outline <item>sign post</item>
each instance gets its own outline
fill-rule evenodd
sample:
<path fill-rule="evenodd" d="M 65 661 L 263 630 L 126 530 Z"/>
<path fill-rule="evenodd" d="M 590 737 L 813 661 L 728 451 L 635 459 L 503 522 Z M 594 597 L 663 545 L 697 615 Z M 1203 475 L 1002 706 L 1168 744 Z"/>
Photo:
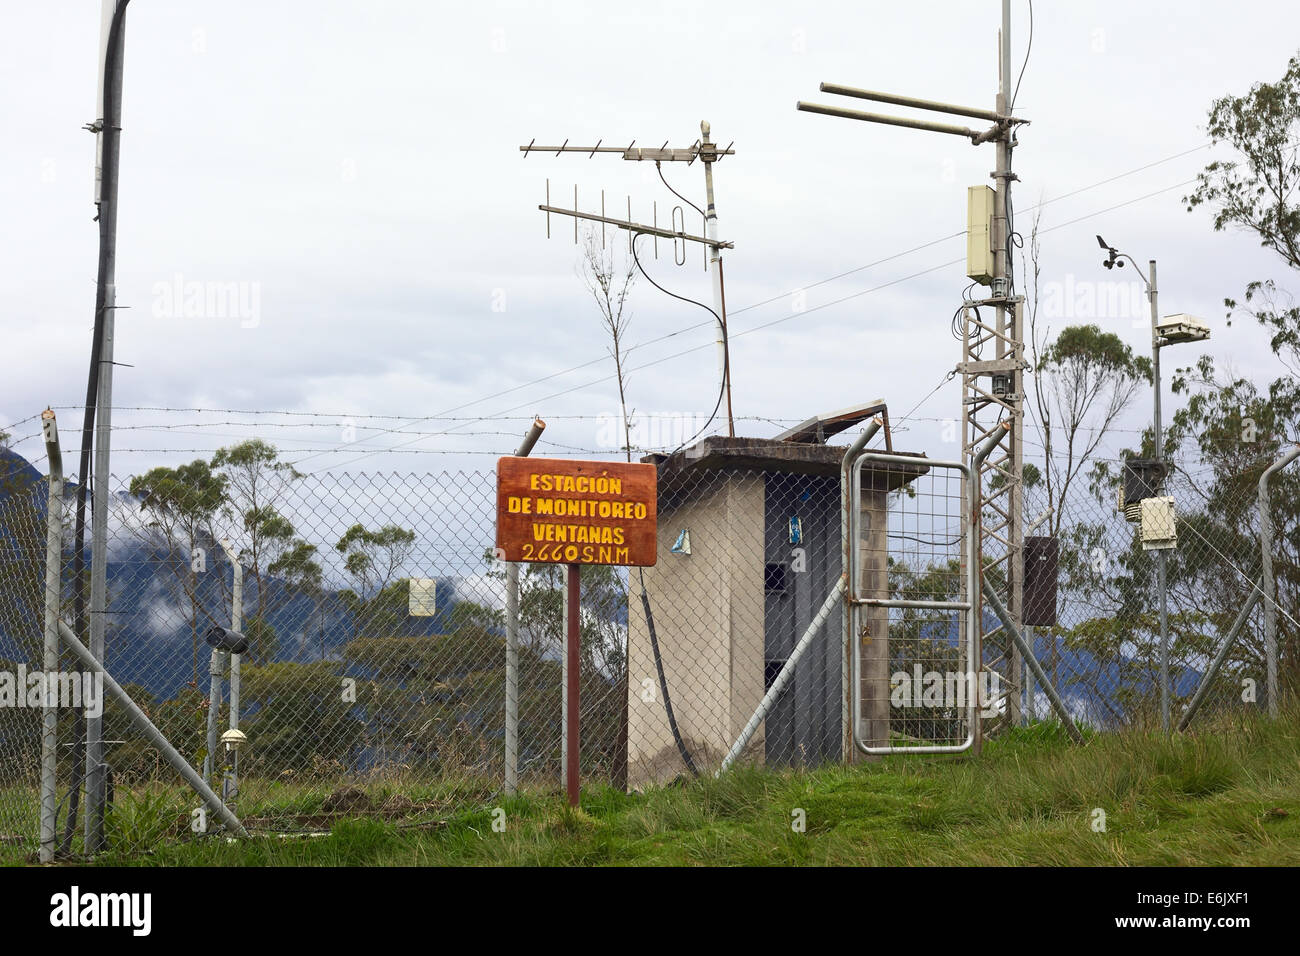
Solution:
<path fill-rule="evenodd" d="M 565 627 L 567 678 L 565 689 L 565 779 L 569 804 L 577 807 L 579 798 L 579 688 L 580 582 L 582 565 L 653 566 L 657 558 L 657 471 L 654 465 L 512 456 L 498 460 L 496 548 L 501 559 L 508 562 L 561 564 L 566 566 Z"/>
<path fill-rule="evenodd" d="M 567 677 L 566 697 L 567 711 L 565 780 L 569 805 L 576 808 L 579 804 L 580 785 L 579 772 L 579 698 L 579 674 L 580 668 L 579 645 L 580 611 L 580 564 L 568 564 L 566 576 L 566 643 Z"/>

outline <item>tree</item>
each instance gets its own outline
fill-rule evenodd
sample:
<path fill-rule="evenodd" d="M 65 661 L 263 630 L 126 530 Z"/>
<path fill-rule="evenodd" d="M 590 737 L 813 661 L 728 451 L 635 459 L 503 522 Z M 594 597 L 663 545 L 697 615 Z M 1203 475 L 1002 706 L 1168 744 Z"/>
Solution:
<path fill-rule="evenodd" d="M 301 550 L 304 543 L 295 538 L 294 526 L 279 510 L 288 488 L 302 477 L 289 463 L 279 460 L 279 453 L 273 445 L 259 439 L 250 439 L 227 448 L 221 448 L 213 456 L 211 467 L 226 479 L 228 494 L 228 512 L 243 529 L 241 559 L 247 558 L 252 568 L 256 605 L 245 623 L 250 637 L 250 657 L 256 663 L 268 663 L 276 653 L 277 639 L 272 620 L 275 604 L 264 575 L 288 553 Z"/>
<path fill-rule="evenodd" d="M 1297 154 L 1297 136 L 1300 132 L 1300 54 L 1290 60 L 1283 76 L 1277 83 L 1257 83 L 1245 96 L 1225 96 L 1213 102 L 1209 112 L 1208 130 L 1213 144 L 1227 143 L 1238 158 L 1211 162 L 1198 176 L 1198 186 L 1184 201 L 1189 212 L 1203 205 L 1213 210 L 1213 227 L 1217 232 L 1233 227 L 1254 235 L 1263 247 L 1277 254 L 1291 269 L 1300 270 L 1300 203 L 1295 202 L 1300 181 L 1300 158 Z M 1244 310 L 1272 333 L 1272 349 L 1279 355 L 1300 356 L 1300 312 L 1271 280 L 1255 280 L 1246 287 Z M 1231 311 L 1238 307 L 1238 302 L 1227 298 L 1225 303 Z"/>
<path fill-rule="evenodd" d="M 1241 301 L 1225 297 L 1229 325 L 1238 312 L 1253 318 L 1269 333 L 1271 350 L 1289 373 L 1261 386 L 1218 366 L 1211 356 L 1204 356 L 1192 367 L 1177 370 L 1172 390 L 1188 396 L 1187 406 L 1175 414 L 1170 440 L 1193 443 L 1209 470 L 1208 480 L 1200 480 L 1207 516 L 1222 517 L 1237 567 L 1257 568 L 1247 553 L 1258 550 L 1253 504 L 1258 475 L 1277 457 L 1282 444 L 1300 439 L 1300 311 L 1289 294 L 1272 278 L 1249 282 Z M 1243 96 L 1224 95 L 1211 104 L 1207 127 L 1213 142 L 1231 147 L 1234 158 L 1210 162 L 1198 177 L 1198 186 L 1184 201 L 1189 212 L 1204 206 L 1211 211 L 1214 231 L 1239 230 L 1253 236 L 1293 270 L 1300 271 L 1300 204 L 1295 196 L 1300 179 L 1297 141 L 1300 137 L 1300 58 L 1297 54 L 1277 83 L 1257 83 Z M 1277 587 L 1279 679 L 1283 693 L 1300 694 L 1300 629 L 1291 610 L 1300 605 L 1300 479 L 1294 466 L 1274 476 L 1271 517 L 1274 528 L 1274 562 Z"/>
<path fill-rule="evenodd" d="M 1152 382 L 1152 364 L 1149 358 L 1134 355 L 1118 336 L 1092 324 L 1068 326 L 1053 339 L 1046 323 L 1039 324 L 1039 283 L 1041 272 L 1040 209 L 1034 217 L 1029 246 L 1030 252 L 1028 318 L 1034 403 L 1032 407 L 1043 450 L 1043 468 L 1031 482 L 1027 464 L 1025 479 L 1028 487 L 1041 481 L 1053 512 L 1046 525 L 1049 535 L 1059 535 L 1065 524 L 1071 487 L 1085 468 L 1093 461 L 1112 428 L 1132 404 L 1143 384 Z"/>
<path fill-rule="evenodd" d="M 210 523 L 226 501 L 226 481 L 222 475 L 214 473 L 207 462 L 197 460 L 174 468 L 161 466 L 131 480 L 128 491 L 140 501 L 140 508 L 154 518 L 145 528 L 158 546 L 160 562 L 169 569 L 189 618 L 192 648 L 192 680 L 197 689 L 200 677 L 198 623 L 201 602 L 200 597 L 199 570 L 207 565 L 196 556 L 197 549 L 209 550 L 215 542 Z"/>
<path fill-rule="evenodd" d="M 353 613 L 358 636 L 365 636 L 374 631 L 392 631 L 399 627 L 407 613 L 407 584 L 401 577 L 401 573 L 414 548 L 415 535 L 413 531 L 391 524 L 372 531 L 358 523 L 351 526 L 334 546 L 344 558 L 344 569 L 354 582 L 353 589 L 340 595 Z"/>
<path fill-rule="evenodd" d="M 627 309 L 627 301 L 635 280 L 635 260 L 626 256 L 620 265 L 612 249 L 605 246 L 603 239 L 593 228 L 585 233 L 578 273 L 597 306 L 603 328 L 610 337 L 609 353 L 614 362 L 618 392 L 624 450 L 627 460 L 631 461 L 631 423 L 627 400 L 628 377 L 626 367 L 625 337 L 630 324 L 631 314 Z"/>

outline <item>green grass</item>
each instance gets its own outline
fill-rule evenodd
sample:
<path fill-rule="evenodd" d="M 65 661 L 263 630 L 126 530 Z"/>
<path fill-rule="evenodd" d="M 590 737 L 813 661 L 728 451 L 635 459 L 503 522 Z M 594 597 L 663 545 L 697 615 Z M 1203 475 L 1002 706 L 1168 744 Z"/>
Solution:
<path fill-rule="evenodd" d="M 1086 747 L 1073 746 L 1053 725 L 1036 725 L 988 743 L 981 757 L 892 757 L 877 763 L 804 772 L 772 772 L 749 768 L 641 794 L 625 794 L 605 788 L 585 790 L 581 810 L 570 810 L 557 794 L 504 799 L 497 806 L 449 816 L 439 826 L 407 825 L 370 818 L 337 822 L 325 836 L 258 836 L 244 842 L 212 837 L 159 841 L 147 855 L 101 857 L 100 862 L 148 865 L 949 865 L 1300 865 L 1300 719 L 1229 718 L 1204 724 L 1193 737 L 1133 731 L 1092 737 Z M 149 838 L 172 809 L 156 795 L 149 805 L 118 820 L 123 831 Z M 495 832 L 493 809 L 504 811 L 505 832 Z M 1105 811 L 1105 832 L 1094 831 L 1095 810 Z M 801 833 L 792 825 L 800 809 L 807 826 Z"/>

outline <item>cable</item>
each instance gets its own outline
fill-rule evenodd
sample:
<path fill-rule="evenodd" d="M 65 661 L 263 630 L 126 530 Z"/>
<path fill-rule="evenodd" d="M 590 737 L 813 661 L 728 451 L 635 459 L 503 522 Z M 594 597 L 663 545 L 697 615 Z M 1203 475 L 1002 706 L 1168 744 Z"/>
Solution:
<path fill-rule="evenodd" d="M 636 251 L 636 241 L 647 233 L 635 232 L 631 245 L 634 262 L 641 273 L 656 289 L 671 297 L 700 307 L 712 314 L 718 323 L 723 339 L 725 353 L 727 349 L 727 330 L 725 321 L 715 310 L 701 302 L 670 292 L 661 286 L 644 270 Z M 695 435 L 685 441 L 669 454 L 675 454 L 683 448 L 692 443 L 706 431 L 716 417 L 724 397 L 729 374 L 729 363 L 724 357 L 724 367 L 717 400 L 708 420 Z"/>
<path fill-rule="evenodd" d="M 667 181 L 662 172 L 660 160 L 655 160 L 655 166 L 661 180 L 667 189 L 675 196 L 695 209 L 701 216 L 706 218 L 703 210 L 687 198 L 675 190 Z"/>
<path fill-rule="evenodd" d="M 1018 78 L 1015 87 L 1008 110 L 1009 113 L 1013 113 L 1018 96 L 1018 92 L 1029 60 L 1033 41 L 1033 7 L 1032 0 L 1028 0 L 1029 16 L 1029 22 L 1028 37 L 1025 58 Z"/>
<path fill-rule="evenodd" d="M 965 229 L 837 274 L 732 311 L 732 316 L 766 305 L 800 291 L 816 287 L 874 267 L 924 249 L 965 235 Z M 606 356 L 602 356 L 451 408 L 437 415 L 414 418 L 407 424 L 415 424 L 468 408 L 580 370 L 604 361 Z M 1055 202 L 1080 194 L 1211 146 L 1213 143 L 1204 143 L 1096 182 L 1029 207 L 1030 212 Z M 703 323 L 681 328 L 630 347 L 625 354 L 629 355 L 638 350 L 699 328 Z M 403 429 L 396 428 L 388 430 L 397 434 Z M 688 352 L 684 352 L 667 358 L 675 358 Z M 292 464 L 296 465 L 307 459 L 300 459 Z M 956 260 L 938 268 L 962 261 Z M 349 446 L 345 445 L 336 450 L 342 451 Z M 601 379 L 589 384 L 596 384 L 607 379 Z M 532 403 L 525 403 L 514 408 L 520 408 Z M 556 394 L 567 394 L 571 389 Z M 821 307 L 817 307 L 806 311 L 815 311 Z"/>

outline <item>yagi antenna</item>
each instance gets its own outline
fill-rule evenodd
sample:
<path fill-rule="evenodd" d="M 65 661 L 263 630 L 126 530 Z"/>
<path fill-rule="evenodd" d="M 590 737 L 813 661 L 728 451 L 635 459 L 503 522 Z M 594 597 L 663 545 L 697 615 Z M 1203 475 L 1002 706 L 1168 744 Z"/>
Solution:
<path fill-rule="evenodd" d="M 729 354 L 722 267 L 722 249 L 734 249 L 734 243 L 719 238 L 713 186 L 713 164 L 734 153 L 734 141 L 721 149 L 711 141 L 709 123 L 701 122 L 701 137 L 686 148 L 670 148 L 668 139 L 658 148 L 637 147 L 635 138 L 626 147 L 604 146 L 602 137 L 591 146 L 571 145 L 566 137 L 559 146 L 538 146 L 535 137 L 519 148 L 525 160 L 533 152 L 553 152 L 557 158 L 565 153 L 584 153 L 590 160 L 598 153 L 620 154 L 625 161 L 682 162 L 690 166 L 698 159 L 704 166 L 706 200 L 700 210 L 703 221 L 700 234 L 688 233 L 684 208 L 679 204 L 673 206 L 668 227 L 658 225 L 657 201 L 652 201 L 651 223 L 647 224 L 633 219 L 631 196 L 627 197 L 627 219 L 618 219 L 607 214 L 605 191 L 601 189 L 599 213 L 583 211 L 579 205 L 578 188 L 575 183 L 573 207 L 569 209 L 554 205 L 551 200 L 549 177 L 546 181 L 545 202 L 538 207 L 546 216 L 547 239 L 551 235 L 550 218 L 553 213 L 574 219 L 574 243 L 579 243 L 578 224 L 581 220 L 600 224 L 602 249 L 605 243 L 605 227 L 611 226 L 628 232 L 629 252 L 635 255 L 635 239 L 643 234 L 652 237 L 655 259 L 658 255 L 658 238 L 672 240 L 674 260 L 678 266 L 686 263 L 688 243 L 693 242 L 701 245 L 706 273 L 713 261 L 713 313 L 718 319 L 718 347 L 720 371 L 727 400 L 729 435 L 735 437 L 730 384 Z M 695 205 L 668 186 L 670 192 L 690 205 Z"/>

